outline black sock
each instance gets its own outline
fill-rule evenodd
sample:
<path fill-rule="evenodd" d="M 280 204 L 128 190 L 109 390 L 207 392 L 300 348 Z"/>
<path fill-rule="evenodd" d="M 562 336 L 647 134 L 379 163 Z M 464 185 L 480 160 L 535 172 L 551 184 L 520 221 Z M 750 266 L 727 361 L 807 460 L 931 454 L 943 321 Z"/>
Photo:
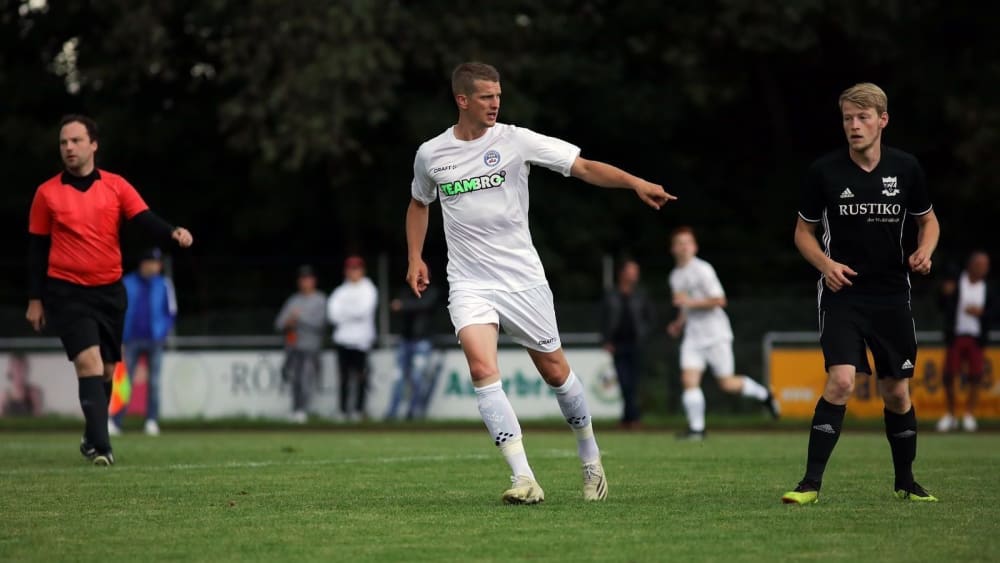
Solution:
<path fill-rule="evenodd" d="M 108 404 L 110 405 L 111 398 L 113 389 L 113 381 L 109 379 L 103 381 L 103 385 Z"/>
<path fill-rule="evenodd" d="M 108 400 L 105 394 L 105 383 L 101 376 L 93 377 L 79 377 L 79 398 L 82 410 L 86 420 L 85 435 L 89 443 L 101 454 L 111 452 L 111 447 L 108 432 Z"/>
<path fill-rule="evenodd" d="M 847 406 L 831 404 L 821 397 L 817 403 L 814 416 L 812 420 L 808 451 L 807 467 L 804 480 L 819 489 L 827 463 L 840 435 Z"/>
<path fill-rule="evenodd" d="M 886 409 L 884 413 L 885 431 L 890 446 L 895 473 L 895 490 L 908 490 L 914 480 L 912 470 L 912 465 L 916 455 L 917 439 L 917 428 L 915 410 L 912 405 L 908 412 L 903 414 L 894 413 Z"/>

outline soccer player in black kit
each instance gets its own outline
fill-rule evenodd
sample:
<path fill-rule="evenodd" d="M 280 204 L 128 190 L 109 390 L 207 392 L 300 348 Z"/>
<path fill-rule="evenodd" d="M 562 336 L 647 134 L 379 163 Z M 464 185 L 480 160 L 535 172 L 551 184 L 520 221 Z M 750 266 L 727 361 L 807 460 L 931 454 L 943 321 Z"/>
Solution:
<path fill-rule="evenodd" d="M 894 493 L 899 500 L 938 501 L 914 480 L 912 466 L 916 452 L 917 423 L 908 385 L 916 364 L 917 343 L 910 303 L 909 271 L 928 275 L 940 230 L 926 187 L 925 176 L 917 160 L 910 154 L 881 144 L 881 133 L 888 123 L 887 96 L 877 85 L 863 82 L 844 91 L 838 99 L 849 150 L 837 150 L 812 163 L 804 185 L 794 239 L 799 252 L 822 274 L 818 283 L 820 340 L 828 379 L 812 420 L 805 476 L 796 488 L 782 496 L 783 503 L 804 505 L 817 502 L 825 467 L 838 439 L 856 373 L 872 374 L 865 348 L 872 350 L 880 394 L 884 402 L 884 420 L 895 472 Z M 911 216 L 917 227 L 917 249 L 907 256 L 902 245 L 906 214 Z M 823 223 L 822 248 L 816 238 L 818 224 Z"/>

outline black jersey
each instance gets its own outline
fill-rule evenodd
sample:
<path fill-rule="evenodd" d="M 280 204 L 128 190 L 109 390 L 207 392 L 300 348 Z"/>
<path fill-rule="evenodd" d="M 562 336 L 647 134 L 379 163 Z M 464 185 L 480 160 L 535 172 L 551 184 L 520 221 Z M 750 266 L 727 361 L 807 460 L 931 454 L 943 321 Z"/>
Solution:
<path fill-rule="evenodd" d="M 803 188 L 799 214 L 804 221 L 823 224 L 822 240 L 825 253 L 835 261 L 851 267 L 859 275 L 849 278 L 854 285 L 845 287 L 835 294 L 826 290 L 820 278 L 821 301 L 872 298 L 909 300 L 909 283 L 907 257 L 903 248 L 903 230 L 906 213 L 917 216 L 931 212 L 932 207 L 927 190 L 924 172 L 914 156 L 896 149 L 883 146 L 880 161 L 873 171 L 867 172 L 852 161 L 846 148 L 823 156 L 810 166 Z"/>

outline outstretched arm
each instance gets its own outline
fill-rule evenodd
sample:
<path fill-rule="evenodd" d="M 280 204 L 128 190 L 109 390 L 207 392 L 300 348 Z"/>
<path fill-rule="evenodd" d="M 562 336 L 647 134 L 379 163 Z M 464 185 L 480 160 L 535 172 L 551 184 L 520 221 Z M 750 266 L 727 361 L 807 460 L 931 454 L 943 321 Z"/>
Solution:
<path fill-rule="evenodd" d="M 422 259 L 422 251 L 428 227 L 429 215 L 429 206 L 411 197 L 406 216 L 406 230 L 408 259 L 409 263 L 406 278 L 407 283 L 417 297 L 419 298 L 428 285 L 430 280 L 427 266 Z"/>
<path fill-rule="evenodd" d="M 678 198 L 666 192 L 661 185 L 652 183 L 628 173 L 621 169 L 603 162 L 584 159 L 577 156 L 570 170 L 571 175 L 593 185 L 601 187 L 630 189 L 636 192 L 639 198 L 648 205 L 659 210 L 665 203 Z"/>
<path fill-rule="evenodd" d="M 158 244 L 163 244 L 172 240 L 177 242 L 179 246 L 186 248 L 192 245 L 193 238 L 189 231 L 182 227 L 174 227 L 155 214 L 151 211 L 147 209 L 133 216 L 130 220 L 130 222 L 139 226 L 145 230 L 156 240 Z"/>

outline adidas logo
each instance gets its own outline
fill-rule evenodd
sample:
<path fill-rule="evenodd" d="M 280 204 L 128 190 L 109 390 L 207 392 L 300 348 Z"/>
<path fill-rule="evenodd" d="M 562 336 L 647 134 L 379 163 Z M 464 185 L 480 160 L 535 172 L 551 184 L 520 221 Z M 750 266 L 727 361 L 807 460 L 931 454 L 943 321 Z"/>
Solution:
<path fill-rule="evenodd" d="M 843 192 L 842 191 L 839 197 L 842 199 L 855 197 L 852 191 L 847 187 L 846 186 Z"/>
<path fill-rule="evenodd" d="M 813 426 L 813 429 L 826 433 L 831 434 L 836 434 L 836 430 L 832 426 L 831 424 L 823 424 L 819 425 Z"/>
<path fill-rule="evenodd" d="M 916 436 L 916 430 L 908 429 L 901 432 L 891 435 L 895 438 L 907 438 Z"/>
<path fill-rule="evenodd" d="M 913 363 L 909 360 L 911 359 L 906 359 L 903 363 L 901 367 L 901 369 L 913 369 L 914 367 Z"/>

